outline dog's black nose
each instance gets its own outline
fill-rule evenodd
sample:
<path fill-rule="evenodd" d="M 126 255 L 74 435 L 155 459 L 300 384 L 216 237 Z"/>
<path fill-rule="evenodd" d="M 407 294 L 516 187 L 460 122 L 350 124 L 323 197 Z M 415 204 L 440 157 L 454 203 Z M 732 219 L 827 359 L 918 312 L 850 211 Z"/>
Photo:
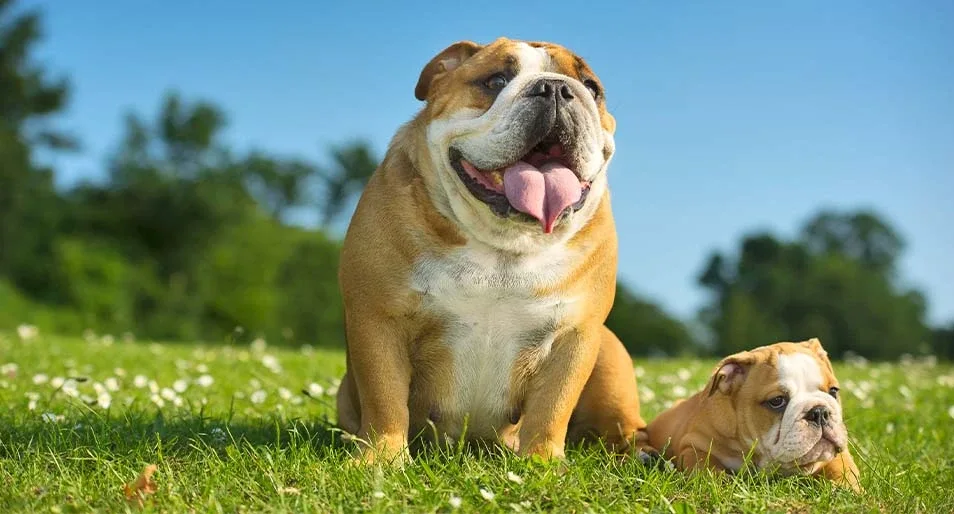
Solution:
<path fill-rule="evenodd" d="M 823 406 L 815 406 L 806 413 L 805 419 L 812 423 L 820 426 L 828 423 L 830 418 L 830 412 L 828 408 Z"/>
<path fill-rule="evenodd" d="M 569 101 L 575 98 L 573 92 L 568 83 L 560 79 L 547 79 L 540 79 L 531 85 L 526 95 L 530 97 L 540 97 L 548 99 L 555 99 L 559 94 L 559 98 L 566 101 Z"/>

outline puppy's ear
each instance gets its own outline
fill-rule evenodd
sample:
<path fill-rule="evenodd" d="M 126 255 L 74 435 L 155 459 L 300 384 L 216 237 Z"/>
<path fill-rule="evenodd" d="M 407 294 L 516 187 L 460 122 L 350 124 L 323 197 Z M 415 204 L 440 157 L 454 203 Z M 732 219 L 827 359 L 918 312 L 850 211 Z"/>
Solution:
<path fill-rule="evenodd" d="M 819 339 L 817 338 L 812 338 L 808 340 L 801 343 L 806 346 L 811 350 L 815 352 L 817 355 L 825 360 L 828 360 L 828 353 L 823 347 Z"/>
<path fill-rule="evenodd" d="M 719 363 L 714 374 L 710 380 L 707 396 L 711 396 L 718 391 L 727 394 L 733 394 L 744 383 L 750 367 L 755 361 L 755 356 L 750 352 L 745 351 L 735 354 L 724 359 Z"/>
<path fill-rule="evenodd" d="M 442 74 L 452 71 L 482 48 L 482 46 L 470 41 L 459 41 L 449 46 L 429 61 L 423 69 L 421 73 L 415 89 L 415 97 L 419 100 L 423 101 L 427 99 L 433 80 Z"/>

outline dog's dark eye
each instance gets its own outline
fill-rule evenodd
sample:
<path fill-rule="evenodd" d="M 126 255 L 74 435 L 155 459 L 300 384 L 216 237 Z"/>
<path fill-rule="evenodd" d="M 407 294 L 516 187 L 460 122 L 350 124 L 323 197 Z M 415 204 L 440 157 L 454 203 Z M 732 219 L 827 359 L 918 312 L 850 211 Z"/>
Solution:
<path fill-rule="evenodd" d="M 838 398 L 839 388 L 837 387 L 831 387 L 828 392 L 832 397 L 837 398 Z"/>
<path fill-rule="evenodd" d="M 590 92 L 593 95 L 594 99 L 599 98 L 600 94 L 600 88 L 595 81 L 591 79 L 588 79 L 583 82 L 584 85 Z"/>
<path fill-rule="evenodd" d="M 770 399 L 765 402 L 766 406 L 773 410 L 779 411 L 785 408 L 788 402 L 788 398 L 784 396 L 780 395 Z"/>
<path fill-rule="evenodd" d="M 493 91 L 501 91 L 508 83 L 508 79 L 503 73 L 499 73 L 492 76 L 485 80 L 484 85 L 489 89 Z"/>

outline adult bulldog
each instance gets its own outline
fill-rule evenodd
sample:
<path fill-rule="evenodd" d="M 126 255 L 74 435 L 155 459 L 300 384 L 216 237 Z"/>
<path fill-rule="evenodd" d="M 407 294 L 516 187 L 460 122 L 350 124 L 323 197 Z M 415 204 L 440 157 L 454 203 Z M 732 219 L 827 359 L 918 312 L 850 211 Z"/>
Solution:
<path fill-rule="evenodd" d="M 501 441 L 527 457 L 562 458 L 566 441 L 600 437 L 614 449 L 641 445 L 644 438 L 632 361 L 620 342 L 603 324 L 614 300 L 617 262 L 617 240 L 607 185 L 607 168 L 614 153 L 615 120 L 607 110 L 602 84 L 584 60 L 560 45 L 501 38 L 485 46 L 464 40 L 447 47 L 424 66 L 415 89 L 416 99 L 426 102 L 422 110 L 395 134 L 384 159 L 365 188 L 344 240 L 339 275 L 346 317 L 347 367 L 337 398 L 339 425 L 362 441 L 361 459 L 367 461 L 407 457 L 408 439 L 419 435 Z"/>

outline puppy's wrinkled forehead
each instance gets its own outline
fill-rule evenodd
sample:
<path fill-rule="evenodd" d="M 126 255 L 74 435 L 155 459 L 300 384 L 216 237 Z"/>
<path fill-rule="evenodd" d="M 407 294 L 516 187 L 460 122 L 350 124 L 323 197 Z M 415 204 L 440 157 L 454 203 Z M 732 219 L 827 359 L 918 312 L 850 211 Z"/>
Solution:
<path fill-rule="evenodd" d="M 832 365 L 826 352 L 815 339 L 799 343 L 783 342 L 755 349 L 753 353 L 764 354 L 763 362 L 767 369 L 767 373 L 784 388 L 793 392 L 826 389 L 837 384 Z"/>
<path fill-rule="evenodd" d="M 616 123 L 607 115 L 601 82 L 585 60 L 563 46 L 546 42 L 527 42 L 500 38 L 485 46 L 466 41 L 455 43 L 433 58 L 423 70 L 415 93 L 418 99 L 427 101 L 428 117 L 432 119 L 447 117 L 465 109 L 482 112 L 489 110 L 497 98 L 498 92 L 487 86 L 487 81 L 500 73 L 509 81 L 542 73 L 553 73 L 566 76 L 598 91 L 595 99 L 606 129 L 613 132 Z"/>

